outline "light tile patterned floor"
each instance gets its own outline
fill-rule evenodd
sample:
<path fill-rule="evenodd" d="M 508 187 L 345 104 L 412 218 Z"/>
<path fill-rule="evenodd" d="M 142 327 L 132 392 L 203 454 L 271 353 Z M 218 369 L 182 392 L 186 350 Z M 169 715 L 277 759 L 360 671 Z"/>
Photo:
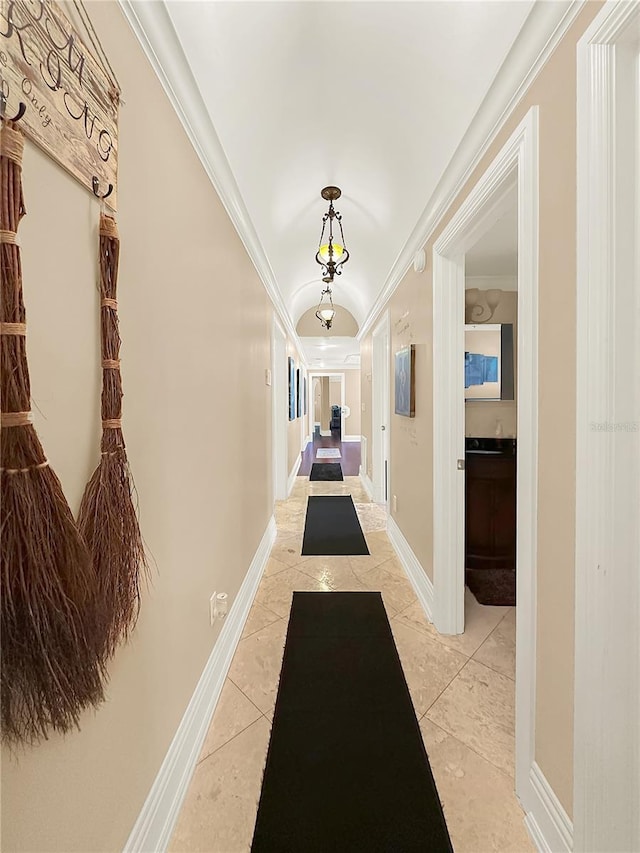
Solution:
<path fill-rule="evenodd" d="M 276 504 L 278 535 L 224 687 L 169 849 L 175 853 L 246 853 L 250 848 L 280 671 L 293 590 L 370 590 L 381 591 L 417 714 L 456 853 L 528 853 L 534 849 L 524 828 L 522 811 L 515 797 L 513 777 L 514 733 L 515 608 L 483 607 L 467 592 L 465 634 L 454 637 L 440 636 L 426 619 L 385 532 L 385 513 L 368 499 L 357 477 L 347 477 L 344 482 L 312 482 L 298 477 L 289 500 Z M 318 494 L 351 494 L 372 555 L 356 557 L 304 557 L 300 555 L 307 497 Z"/>

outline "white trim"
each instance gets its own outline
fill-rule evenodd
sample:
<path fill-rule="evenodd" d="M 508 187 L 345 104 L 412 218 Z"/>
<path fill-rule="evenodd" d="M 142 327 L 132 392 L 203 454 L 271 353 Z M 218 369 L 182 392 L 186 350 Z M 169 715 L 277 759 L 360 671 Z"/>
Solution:
<path fill-rule="evenodd" d="M 359 471 L 359 475 L 362 485 L 370 500 L 373 501 L 373 484 L 367 474 L 365 473 L 362 465 L 360 465 Z"/>
<path fill-rule="evenodd" d="M 332 434 L 330 430 L 324 430 L 320 429 L 320 435 L 324 437 L 331 437 Z"/>
<path fill-rule="evenodd" d="M 287 340 L 285 331 L 274 313 L 271 335 L 272 356 L 271 361 L 272 380 L 271 391 L 272 419 L 272 476 L 273 496 L 274 500 L 282 500 L 287 497 L 286 486 L 288 455 L 288 420 L 287 416 L 288 404 Z"/>
<path fill-rule="evenodd" d="M 168 847 L 180 810 L 194 771 L 229 668 L 276 537 L 276 523 L 272 516 L 267 527 L 193 694 L 135 824 L 124 847 L 124 853 L 163 853 Z"/>
<path fill-rule="evenodd" d="M 391 337 L 389 312 L 385 311 L 372 333 L 372 417 L 371 421 L 372 433 L 371 480 L 373 484 L 373 500 L 378 503 L 388 505 L 391 492 L 390 478 L 391 472 L 390 440 L 391 420 L 391 404 L 390 357 Z M 386 464 L 386 500 L 385 497 L 385 460 Z M 380 428 L 384 425 L 384 431 Z"/>
<path fill-rule="evenodd" d="M 360 341 L 367 335 L 387 302 L 412 264 L 416 252 L 424 247 L 500 132 L 505 122 L 536 78 L 582 9 L 585 0 L 573 0 L 568 8 L 563 3 L 536 3 L 515 40 L 510 51 L 498 72 L 485 98 L 426 205 L 423 212 L 389 272 L 374 304 L 360 327 L 357 337 Z"/>
<path fill-rule="evenodd" d="M 428 620 L 433 622 L 433 584 L 426 571 L 416 556 L 393 517 L 389 515 L 387 521 L 387 535 L 395 550 Z"/>
<path fill-rule="evenodd" d="M 465 280 L 466 289 L 473 287 L 483 290 L 495 288 L 501 289 L 504 292 L 512 292 L 517 291 L 517 275 L 470 276 L 466 275 Z"/>
<path fill-rule="evenodd" d="M 302 458 L 302 454 L 298 454 L 298 456 L 290 472 L 288 477 L 287 488 L 287 497 L 289 497 L 293 488 L 295 484 L 299 469 L 301 465 Z"/>
<path fill-rule="evenodd" d="M 573 849 L 573 826 L 569 817 L 536 762 L 534 760 L 530 772 L 530 778 L 532 797 L 536 802 L 535 807 L 525 815 L 525 823 L 533 841 L 540 853 L 570 853 Z"/>
<path fill-rule="evenodd" d="M 303 366 L 307 367 L 303 348 L 290 314 L 280 292 L 275 275 L 254 226 L 216 131 L 164 2 L 136 2 L 132 0 L 118 0 L 123 12 L 160 82 L 245 248 L 279 316 L 296 348 Z"/>
<path fill-rule="evenodd" d="M 538 385 L 538 108 L 533 106 L 466 199 L 433 248 L 433 364 L 434 386 L 433 414 L 434 516 L 434 623 L 441 633 L 460 633 L 464 627 L 464 472 L 457 469 L 457 459 L 464 459 L 463 305 L 464 289 L 464 253 L 491 223 L 489 216 L 499 210 L 499 199 L 509 192 L 517 175 L 518 195 L 518 360 L 517 553 L 516 731 L 516 791 L 526 809 L 530 800 L 530 770 L 534 759 L 536 654 L 536 625 Z"/>
<path fill-rule="evenodd" d="M 576 463 L 574 772 L 574 845 L 576 850 L 620 851 L 640 850 L 640 729 L 640 681 L 639 582 L 640 455 L 638 433 L 607 431 L 606 426 L 621 422 L 640 423 L 640 335 L 638 328 L 640 241 L 638 234 L 639 161 L 638 156 L 638 56 L 640 48 L 640 7 L 639 3 L 606 2 L 577 46 L 577 192 Z"/>
<path fill-rule="evenodd" d="M 341 439 L 342 442 L 360 442 L 361 440 L 361 436 L 359 435 L 344 435 Z"/>

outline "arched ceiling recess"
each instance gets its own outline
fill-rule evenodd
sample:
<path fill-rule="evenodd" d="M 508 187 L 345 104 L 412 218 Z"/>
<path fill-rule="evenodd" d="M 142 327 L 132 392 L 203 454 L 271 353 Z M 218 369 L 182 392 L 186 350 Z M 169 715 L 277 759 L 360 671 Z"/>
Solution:
<path fill-rule="evenodd" d="M 340 186 L 344 194 L 335 207 L 342 213 L 346 240 L 351 257 L 335 287 L 337 298 L 362 326 L 481 105 L 533 6 L 530 0 L 435 2 L 263 2 L 257 3 L 223 2 L 195 3 L 168 0 L 141 11 L 150 26 L 167 14 L 208 118 L 214 129 L 242 203 L 241 220 L 246 209 L 251 237 L 262 249 L 292 323 L 319 301 L 321 286 L 298 284 L 314 280 L 319 271 L 314 259 L 326 204 L 320 197 L 321 188 L 329 184 Z M 173 51 L 171 63 L 182 61 Z"/>
<path fill-rule="evenodd" d="M 316 315 L 316 307 L 309 308 L 299 320 L 296 327 L 296 331 L 300 337 L 345 337 L 355 339 L 358 333 L 359 327 L 353 315 L 344 307 L 334 302 L 335 316 L 331 327 L 328 331 L 321 324 Z M 359 348 L 356 340 L 355 347 Z"/>
<path fill-rule="evenodd" d="M 367 308 L 363 296 L 363 292 L 345 271 L 342 275 L 336 276 L 331 287 L 334 304 L 340 304 L 353 315 L 359 327 L 366 316 Z M 291 295 L 288 305 L 294 324 L 298 323 L 300 319 L 308 310 L 317 308 L 321 298 L 322 290 L 328 286 L 321 279 L 317 278 L 298 287 Z"/>

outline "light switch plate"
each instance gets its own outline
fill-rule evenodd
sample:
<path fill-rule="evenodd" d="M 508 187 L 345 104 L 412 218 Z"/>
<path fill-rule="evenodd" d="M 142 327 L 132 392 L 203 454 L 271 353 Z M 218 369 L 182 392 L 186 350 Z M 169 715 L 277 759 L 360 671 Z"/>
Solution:
<path fill-rule="evenodd" d="M 265 383 L 267 386 L 271 386 L 272 382 L 272 378 L 271 371 L 270 369 L 265 369 Z"/>

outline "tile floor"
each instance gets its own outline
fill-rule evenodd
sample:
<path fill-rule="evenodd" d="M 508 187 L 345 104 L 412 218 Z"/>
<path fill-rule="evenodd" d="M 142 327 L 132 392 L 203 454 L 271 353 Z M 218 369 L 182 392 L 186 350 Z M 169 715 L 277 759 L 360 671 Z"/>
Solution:
<path fill-rule="evenodd" d="M 377 590 L 382 594 L 426 746 L 456 853 L 483 853 L 490 851 L 525 853 L 534 850 L 523 823 L 524 815 L 514 795 L 514 726 L 515 608 L 483 607 L 467 592 L 465 634 L 453 637 L 439 635 L 425 617 L 386 534 L 384 513 L 368 500 L 357 477 L 347 477 L 343 483 L 312 482 L 299 477 L 289 499 L 276 505 L 278 536 L 233 661 L 170 846 L 171 853 L 239 853 L 250 849 L 279 676 L 293 590 Z M 308 494 L 352 494 L 372 556 L 359 557 L 303 557 L 300 553 Z"/>

